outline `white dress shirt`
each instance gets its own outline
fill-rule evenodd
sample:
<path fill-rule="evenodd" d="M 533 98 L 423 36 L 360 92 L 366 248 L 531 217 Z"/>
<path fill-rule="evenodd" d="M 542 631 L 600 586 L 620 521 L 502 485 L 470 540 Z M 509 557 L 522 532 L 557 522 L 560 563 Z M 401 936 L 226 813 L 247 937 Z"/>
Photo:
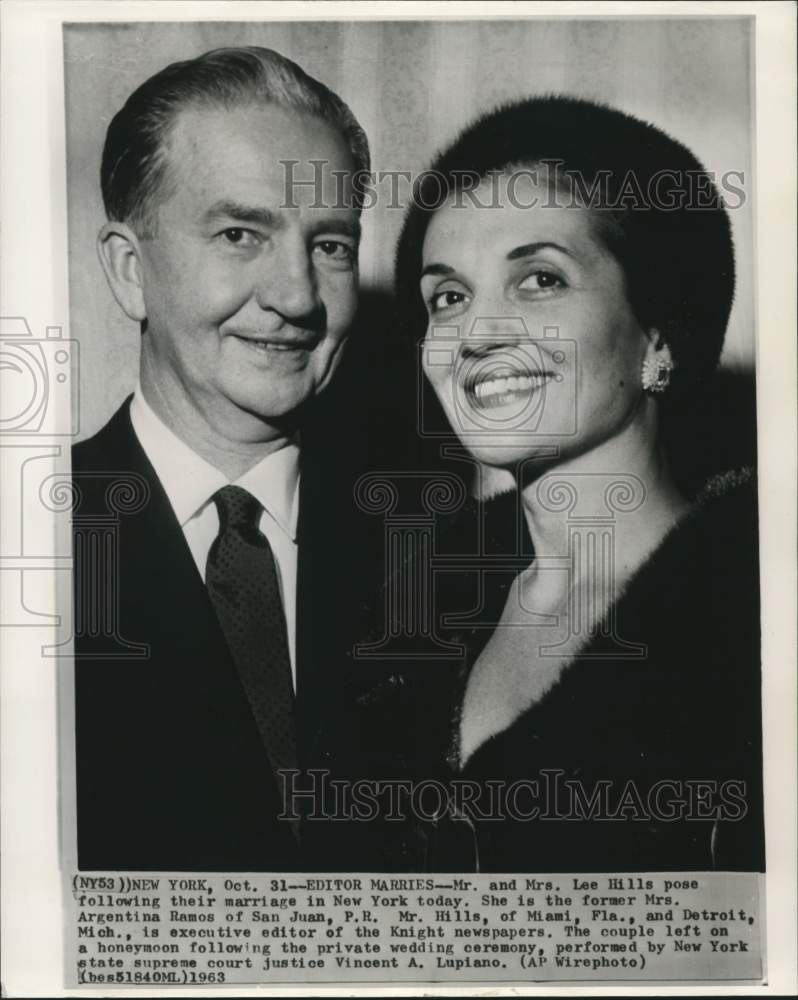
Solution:
<path fill-rule="evenodd" d="M 203 582 L 209 550 L 219 531 L 219 518 L 213 495 L 230 482 L 225 475 L 198 455 L 163 423 L 146 401 L 139 385 L 131 403 L 130 416 L 135 433 L 158 477 L 177 517 Z M 297 527 L 299 474 L 299 449 L 297 443 L 289 443 L 262 460 L 233 483 L 254 495 L 264 508 L 259 527 L 268 540 L 274 555 L 285 617 L 293 680 L 296 689 L 296 634 Z"/>

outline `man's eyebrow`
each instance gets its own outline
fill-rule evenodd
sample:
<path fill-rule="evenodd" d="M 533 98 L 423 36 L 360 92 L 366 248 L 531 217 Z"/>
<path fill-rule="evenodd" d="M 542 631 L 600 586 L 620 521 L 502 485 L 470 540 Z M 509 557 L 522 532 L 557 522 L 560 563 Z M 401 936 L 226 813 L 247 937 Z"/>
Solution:
<path fill-rule="evenodd" d="M 440 275 L 444 276 L 454 274 L 454 268 L 442 263 L 432 263 L 425 266 L 421 273 L 421 277 L 428 275 Z"/>
<path fill-rule="evenodd" d="M 533 255 L 542 249 L 552 248 L 570 257 L 575 258 L 575 255 L 565 247 L 553 241 L 540 241 L 519 246 L 510 251 L 506 256 L 507 261 L 513 261 Z"/>
<path fill-rule="evenodd" d="M 276 227 L 280 221 L 278 215 L 272 210 L 256 206 L 250 206 L 228 200 L 221 200 L 210 207 L 204 215 L 205 222 L 211 222 L 223 219 L 230 219 L 238 222 L 259 224 L 266 228 Z M 361 234 L 361 226 L 358 218 L 350 218 L 331 216 L 323 219 L 313 220 L 310 229 L 310 235 L 314 236 L 326 232 L 350 236 L 354 241 L 359 241 Z"/>
<path fill-rule="evenodd" d="M 311 219 L 310 236 L 317 236 L 324 233 L 340 234 L 351 237 L 355 242 L 359 242 L 361 235 L 361 226 L 359 218 L 334 215 L 325 218 Z"/>
<path fill-rule="evenodd" d="M 269 209 L 254 206 L 250 206 L 227 200 L 222 200 L 214 204 L 205 212 L 204 217 L 207 222 L 225 218 L 241 222 L 250 222 L 259 224 L 265 227 L 273 226 L 276 221 L 275 213 Z"/>

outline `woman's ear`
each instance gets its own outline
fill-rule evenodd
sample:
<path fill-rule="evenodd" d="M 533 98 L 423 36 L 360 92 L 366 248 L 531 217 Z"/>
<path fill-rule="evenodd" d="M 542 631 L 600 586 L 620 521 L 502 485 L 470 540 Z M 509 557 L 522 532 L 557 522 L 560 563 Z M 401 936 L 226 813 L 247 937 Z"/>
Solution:
<path fill-rule="evenodd" d="M 126 224 L 118 222 L 108 222 L 100 230 L 97 241 L 98 254 L 108 283 L 117 302 L 130 319 L 139 322 L 146 319 L 139 241 L 132 229 Z"/>
<path fill-rule="evenodd" d="M 657 328 L 653 327 L 647 331 L 646 336 L 647 341 L 644 356 L 644 364 L 648 363 L 652 365 L 661 364 L 665 364 L 671 371 L 674 366 L 672 354 L 670 347 L 664 339 L 660 331 Z"/>
<path fill-rule="evenodd" d="M 671 376 L 675 366 L 670 347 L 665 341 L 658 330 L 652 329 L 647 332 L 647 342 L 641 370 L 641 384 L 644 391 L 657 394 L 665 392 L 670 384 Z"/>

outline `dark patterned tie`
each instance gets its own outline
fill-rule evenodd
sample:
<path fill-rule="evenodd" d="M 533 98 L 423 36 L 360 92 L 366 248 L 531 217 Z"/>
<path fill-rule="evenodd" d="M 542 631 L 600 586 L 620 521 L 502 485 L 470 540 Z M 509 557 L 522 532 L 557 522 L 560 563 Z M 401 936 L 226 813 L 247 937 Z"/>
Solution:
<path fill-rule="evenodd" d="M 286 628 L 274 558 L 270 545 L 258 526 L 262 511 L 260 503 L 243 488 L 227 485 L 213 496 L 219 514 L 220 531 L 209 552 L 206 570 L 206 585 L 244 688 L 279 787 L 279 770 L 296 768 L 296 746 L 293 690 Z"/>

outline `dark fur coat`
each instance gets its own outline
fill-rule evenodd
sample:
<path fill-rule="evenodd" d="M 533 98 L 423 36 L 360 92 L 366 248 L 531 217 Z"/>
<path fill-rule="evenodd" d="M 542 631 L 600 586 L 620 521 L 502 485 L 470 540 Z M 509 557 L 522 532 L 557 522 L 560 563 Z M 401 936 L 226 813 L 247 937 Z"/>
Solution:
<path fill-rule="evenodd" d="M 464 643 L 465 655 L 446 661 L 414 661 L 364 672 L 357 702 L 362 713 L 351 734 L 378 773 L 407 781 L 416 798 L 406 802 L 408 823 L 396 825 L 394 867 L 419 870 L 520 872 L 764 870 L 761 735 L 759 599 L 756 482 L 750 475 L 731 473 L 711 481 L 687 516 L 630 580 L 613 607 L 615 636 L 646 645 L 644 658 L 619 657 L 617 644 L 600 629 L 537 702 L 519 713 L 511 725 L 482 744 L 461 769 L 458 759 L 458 718 L 469 671 L 490 633 L 481 627 L 448 631 L 447 638 Z M 437 596 L 438 616 L 475 606 L 467 573 L 453 574 Z M 473 506 L 440 532 L 439 551 L 467 551 L 478 514 Z M 509 544 L 501 536 L 508 524 L 517 524 L 512 496 L 491 502 L 484 523 L 502 526 L 488 532 L 495 551 Z M 483 595 L 481 620 L 496 621 L 513 571 Z"/>

